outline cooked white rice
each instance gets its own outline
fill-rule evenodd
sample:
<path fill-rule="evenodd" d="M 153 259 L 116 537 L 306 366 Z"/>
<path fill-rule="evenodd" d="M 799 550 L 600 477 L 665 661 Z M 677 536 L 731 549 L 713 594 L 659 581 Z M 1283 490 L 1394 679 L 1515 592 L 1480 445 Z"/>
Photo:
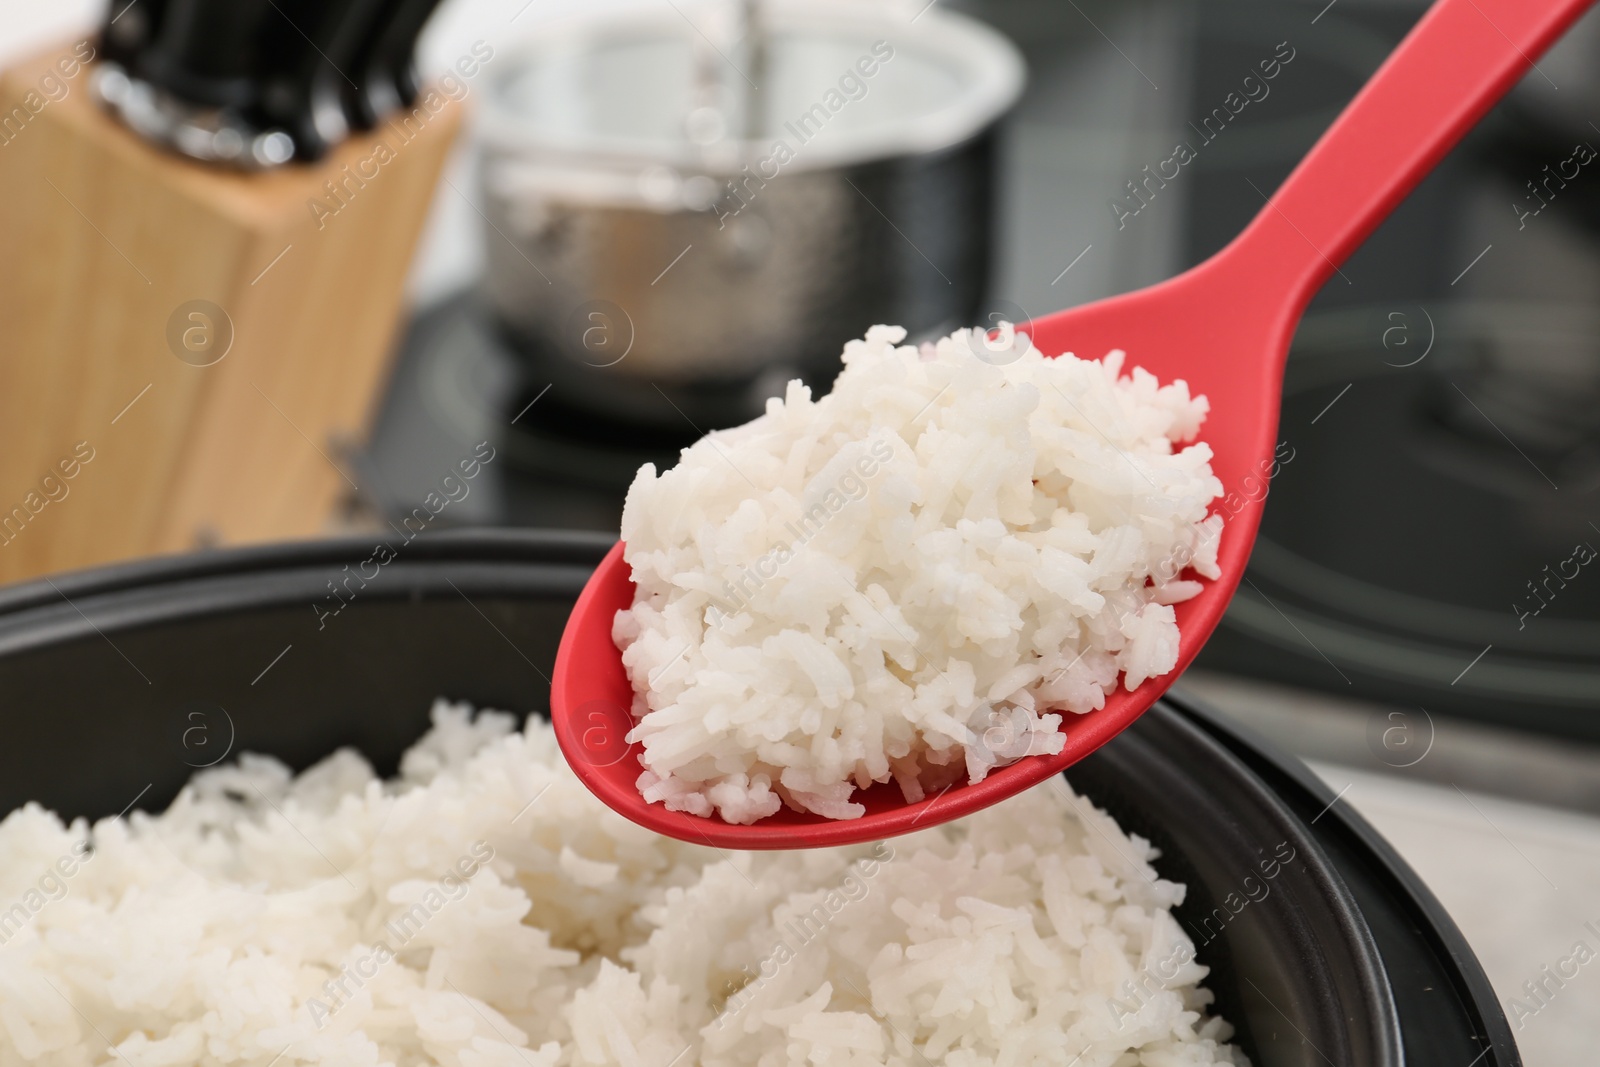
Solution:
<path fill-rule="evenodd" d="M 1155 877 L 1153 849 L 1062 786 L 1041 787 L 966 820 L 872 846 L 791 853 L 730 854 L 657 836 L 608 811 L 573 777 L 542 721 L 514 734 L 511 716 L 438 704 L 434 729 L 405 756 L 400 780 L 379 782 L 358 754 L 342 750 L 296 778 L 271 758 L 202 772 L 165 814 L 69 825 L 33 804 L 0 822 L 0 921 L 0 1065 L 179 1067 L 231 1064 L 496 1067 L 615 1064 L 630 1067 L 983 1064 L 1176 1067 L 1245 1062 L 1209 1005 L 1190 941 L 1169 913 L 1185 887 Z"/>
<path fill-rule="evenodd" d="M 1062 714 L 1100 709 L 1121 675 L 1128 690 L 1175 667 L 1179 635 L 1171 605 L 1196 595 L 1202 586 L 1184 572 L 1214 579 L 1222 519 L 1206 512 L 1223 488 L 1210 470 L 1211 450 L 1194 439 L 1209 406 L 1180 380 L 1164 386 L 1140 368 L 1124 376 L 1121 350 L 1098 361 L 1046 357 L 1007 325 L 993 336 L 966 330 L 922 349 L 899 345 L 905 330 L 881 325 L 844 347 L 844 368 L 829 395 L 815 401 L 798 380 L 754 422 L 703 438 L 662 474 L 645 465 L 629 490 L 621 528 L 638 595 L 613 628 L 634 688 L 643 796 L 673 809 L 748 824 L 789 806 L 836 819 L 859 817 L 854 790 L 894 779 L 909 801 L 1027 755 L 1062 751 Z"/>

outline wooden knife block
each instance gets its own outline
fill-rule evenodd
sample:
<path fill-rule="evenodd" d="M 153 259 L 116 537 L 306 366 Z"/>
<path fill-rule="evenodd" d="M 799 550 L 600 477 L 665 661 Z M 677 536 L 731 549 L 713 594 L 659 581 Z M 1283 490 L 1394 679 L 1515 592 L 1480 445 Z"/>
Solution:
<path fill-rule="evenodd" d="M 436 182 L 462 117 L 457 105 L 397 116 L 370 134 L 357 135 L 322 162 L 249 175 L 193 163 L 146 143 L 105 113 L 89 93 L 89 67 L 48 83 L 54 100 L 38 88 L 70 44 L 0 74 L 0 581 L 200 545 L 299 537 L 325 532 L 341 500 L 360 479 L 340 458 L 344 447 L 361 440 L 384 377 L 402 306 L 403 284 Z M 207 300 L 231 320 L 233 342 L 217 362 L 226 323 L 192 318 L 180 306 Z"/>

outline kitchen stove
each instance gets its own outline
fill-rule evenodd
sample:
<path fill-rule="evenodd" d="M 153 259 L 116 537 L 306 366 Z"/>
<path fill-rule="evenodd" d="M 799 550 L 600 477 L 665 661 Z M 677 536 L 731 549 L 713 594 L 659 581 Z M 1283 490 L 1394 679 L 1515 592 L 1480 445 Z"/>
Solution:
<path fill-rule="evenodd" d="M 1533 73 L 1390 218 L 1313 303 L 1290 356 L 1280 437 L 1294 454 L 1275 484 L 1247 579 L 1200 665 L 1574 737 L 1600 737 L 1600 540 L 1600 239 L 1600 160 L 1586 161 L 1600 134 L 1583 116 L 1581 79 L 1554 94 Z M 1325 6 L 1241 0 L 1125 5 L 998 0 L 961 6 L 1016 39 L 1030 64 L 1031 84 L 1002 138 L 997 275 L 989 303 L 1008 317 L 1024 317 L 1156 281 L 1206 257 L 1240 228 L 1418 16 L 1423 5 L 1342 1 Z M 666 463 L 708 426 L 683 421 L 680 433 L 582 413 L 531 373 L 476 293 L 436 302 L 412 321 L 372 443 L 358 459 L 378 511 L 406 514 L 465 446 L 491 438 L 502 454 L 456 521 L 616 529 L 623 492 L 640 462 Z M 1585 70 L 1597 20 L 1590 15 L 1540 67 L 1554 78 Z M 1191 144 L 1194 158 L 1136 200 L 1130 186 L 1173 155 L 1176 141 Z M 1265 93 L 1242 85 L 1243 76 L 1275 56 L 1282 66 Z"/>

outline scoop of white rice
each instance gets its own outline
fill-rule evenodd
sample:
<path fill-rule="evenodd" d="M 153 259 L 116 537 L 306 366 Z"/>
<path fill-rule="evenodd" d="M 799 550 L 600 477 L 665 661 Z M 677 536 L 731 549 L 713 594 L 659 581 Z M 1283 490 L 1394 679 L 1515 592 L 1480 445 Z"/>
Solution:
<path fill-rule="evenodd" d="M 1096 361 L 1045 357 L 1009 325 L 991 335 L 967 330 L 920 349 L 901 345 L 904 329 L 879 325 L 844 347 L 844 368 L 829 395 L 815 401 L 798 380 L 755 421 L 699 440 L 665 473 L 645 465 L 629 490 L 621 528 L 638 595 L 613 628 L 635 691 L 633 740 L 642 742 L 642 794 L 673 809 L 748 824 L 789 806 L 835 819 L 859 817 L 854 790 L 894 779 L 909 801 L 1030 754 L 1061 752 L 1063 713 L 1100 709 L 1121 675 L 1128 690 L 1175 667 L 1179 636 L 1172 606 L 1202 589 L 1184 570 L 1214 579 L 1221 518 L 1206 515 L 1221 490 L 1205 443 L 1192 443 L 1209 406 L 1180 380 L 1164 386 L 1140 368 L 1124 376 L 1121 350 Z"/>
<path fill-rule="evenodd" d="M 1185 888 L 1155 876 L 1153 849 L 1060 784 L 1036 789 L 968 819 L 876 845 L 793 853 L 730 854 L 657 836 L 608 811 L 572 776 L 543 721 L 514 734 L 510 716 L 438 704 L 433 731 L 407 755 L 399 781 L 378 782 L 358 755 L 341 751 L 296 778 L 271 758 L 201 773 L 165 814 L 69 825 L 32 804 L 0 821 L 0 1061 L 44 1067 L 334 1064 L 361 1067 L 751 1066 L 1057 1064 L 1178 1067 L 1243 1062 L 1224 1021 L 1210 1016 L 1192 943 L 1170 914 Z"/>

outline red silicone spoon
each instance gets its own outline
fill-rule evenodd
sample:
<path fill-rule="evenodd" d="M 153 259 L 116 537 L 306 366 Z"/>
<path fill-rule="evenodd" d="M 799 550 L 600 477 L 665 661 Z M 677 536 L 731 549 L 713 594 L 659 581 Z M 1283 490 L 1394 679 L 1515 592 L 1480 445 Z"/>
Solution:
<path fill-rule="evenodd" d="M 1182 377 L 1212 405 L 1201 436 L 1214 450 L 1213 470 L 1226 489 L 1217 507 L 1227 520 L 1219 557 L 1222 576 L 1176 610 L 1181 639 L 1177 669 L 1130 692 L 1117 691 L 1100 711 L 1066 718 L 1067 745 L 1060 755 L 1027 757 L 982 780 L 909 805 L 891 783 L 855 795 L 868 812 L 857 820 L 836 821 L 786 810 L 750 826 L 731 825 L 646 804 L 637 789 L 638 752 L 626 742 L 632 693 L 611 635 L 613 616 L 633 603 L 634 587 L 618 543 L 584 589 L 568 622 L 556 661 L 551 697 L 552 720 L 561 748 L 581 780 L 608 806 L 643 826 L 682 840 L 740 849 L 784 849 L 830 846 L 895 836 L 969 814 L 1049 778 L 1109 741 L 1150 707 L 1194 657 L 1219 621 L 1244 571 L 1260 518 L 1265 474 L 1272 466 L 1284 365 L 1291 337 L 1309 299 L 1371 231 L 1588 6 L 1592 0 L 1438 0 L 1240 235 L 1216 256 L 1175 278 L 1146 289 L 1061 312 L 1033 323 L 1031 333 L 1043 351 L 1096 357 L 1116 347 L 1128 351 L 1128 366 L 1142 366 L 1164 381 Z"/>

